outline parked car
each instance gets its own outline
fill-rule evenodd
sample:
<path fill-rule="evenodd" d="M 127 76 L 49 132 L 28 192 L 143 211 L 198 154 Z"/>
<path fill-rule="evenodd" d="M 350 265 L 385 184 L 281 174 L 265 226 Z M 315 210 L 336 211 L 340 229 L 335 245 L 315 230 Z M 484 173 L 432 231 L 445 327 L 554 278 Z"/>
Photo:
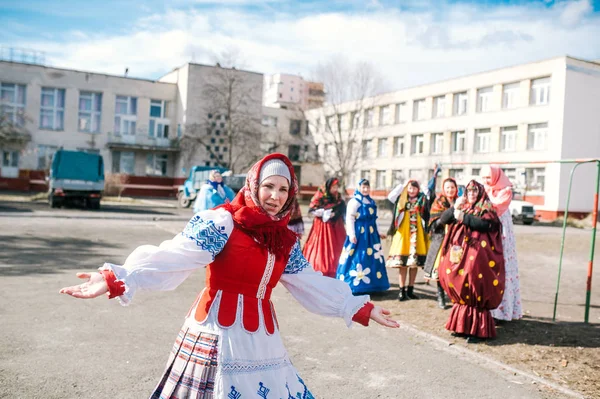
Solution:
<path fill-rule="evenodd" d="M 178 187 L 178 203 L 180 207 L 186 208 L 190 206 L 195 199 L 198 192 L 202 186 L 208 179 L 210 171 L 217 170 L 223 174 L 228 170 L 222 167 L 206 166 L 195 166 L 191 168 L 190 173 L 184 184 Z"/>
<path fill-rule="evenodd" d="M 521 222 L 527 225 L 531 225 L 536 219 L 535 207 L 533 203 L 526 201 L 522 200 L 522 194 L 518 191 L 513 191 L 513 198 L 509 207 L 513 221 L 514 222 Z"/>
<path fill-rule="evenodd" d="M 100 209 L 100 201 L 102 197 L 104 188 L 104 167 L 102 155 L 77 151 L 69 151 L 60 149 L 56 152 L 53 157 L 48 180 L 49 184 L 48 199 L 50 207 L 55 208 L 60 207 L 68 203 L 74 204 L 93 209 Z"/>

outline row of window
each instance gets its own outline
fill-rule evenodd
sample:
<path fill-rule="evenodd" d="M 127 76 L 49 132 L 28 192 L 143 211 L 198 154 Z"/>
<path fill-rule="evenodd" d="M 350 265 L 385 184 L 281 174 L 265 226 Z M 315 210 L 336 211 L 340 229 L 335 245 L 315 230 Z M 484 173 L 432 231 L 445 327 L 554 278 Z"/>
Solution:
<path fill-rule="evenodd" d="M 384 105 L 379 107 L 378 122 L 379 126 L 403 123 L 410 121 L 419 121 L 429 119 L 441 118 L 447 116 L 447 106 L 452 105 L 451 116 L 459 116 L 466 115 L 468 111 L 469 100 L 468 91 L 451 93 L 452 100 L 450 105 L 446 95 L 435 96 L 432 100 L 432 109 L 428 109 L 426 98 L 413 100 L 412 114 L 406 102 Z M 359 112 L 339 115 L 342 128 L 347 127 L 351 130 L 359 128 L 362 119 L 362 127 L 366 128 L 375 127 L 376 108 L 366 109 L 362 118 Z M 547 105 L 550 100 L 550 77 L 532 80 L 529 92 L 529 105 Z M 501 109 L 507 109 L 519 107 L 520 81 L 502 85 L 502 94 Z M 494 110 L 493 99 L 493 85 L 476 89 L 476 113 L 482 113 Z M 336 124 L 335 115 L 326 117 L 326 123 L 329 130 L 336 130 Z M 317 120 L 317 130 L 320 130 L 320 120 Z"/>
<path fill-rule="evenodd" d="M 296 136 L 300 134 L 302 130 L 302 120 L 296 119 L 291 119 L 289 127 L 289 134 Z M 263 126 L 270 127 L 277 127 L 278 123 L 278 118 L 274 116 L 264 115 L 263 114 L 261 122 Z M 307 122 L 306 124 L 305 135 L 310 135 L 309 126 Z"/>
<path fill-rule="evenodd" d="M 546 150 L 548 143 L 548 123 L 528 124 L 527 150 Z M 364 159 L 388 157 L 389 138 L 378 138 L 376 152 L 372 151 L 374 139 L 363 140 L 361 156 Z M 518 126 L 500 127 L 500 152 L 514 152 L 517 148 Z M 492 133 L 490 128 L 475 129 L 475 136 L 473 153 L 487 153 L 492 151 Z M 467 134 L 464 130 L 451 133 L 450 154 L 466 153 Z M 425 134 L 420 134 L 410 135 L 410 155 L 425 155 Z M 432 133 L 430 137 L 430 155 L 444 154 L 444 133 Z M 397 136 L 392 138 L 392 156 L 400 156 L 405 155 L 405 136 Z"/>
<path fill-rule="evenodd" d="M 372 175 L 371 170 L 360 170 L 360 178 L 368 179 L 374 184 L 373 188 L 381 190 L 386 190 L 391 188 L 402 182 L 406 182 L 407 178 L 416 180 L 424 184 L 433 176 L 434 169 L 409 169 L 407 174 L 404 170 L 375 170 L 375 176 Z M 545 168 L 526 168 L 521 172 L 514 168 L 503 168 L 504 172 L 511 181 L 516 189 L 522 190 L 543 192 L 545 189 Z M 466 183 L 463 179 L 467 176 L 465 168 L 454 168 L 449 170 L 449 176 L 455 179 L 460 183 Z M 469 176 L 476 177 L 480 175 L 481 168 L 478 166 L 472 168 Z M 391 172 L 392 181 L 389 187 L 387 181 L 388 172 Z M 358 181 L 358 177 L 354 175 L 351 181 Z M 437 183 L 440 184 L 440 178 Z"/>
<path fill-rule="evenodd" d="M 58 88 L 42 87 L 41 95 L 39 129 L 64 131 L 65 105 L 65 89 Z M 102 92 L 80 91 L 78 109 L 78 132 L 101 133 L 102 101 Z M 10 121 L 19 126 L 23 126 L 26 103 L 26 86 L 12 83 L 0 83 L 0 92 L 1 112 L 8 116 Z M 135 135 L 137 119 L 137 97 L 116 95 L 115 102 L 114 133 L 120 135 Z M 163 100 L 150 100 L 148 136 L 159 138 L 168 138 L 170 122 L 167 118 L 167 108 L 168 102 Z"/>

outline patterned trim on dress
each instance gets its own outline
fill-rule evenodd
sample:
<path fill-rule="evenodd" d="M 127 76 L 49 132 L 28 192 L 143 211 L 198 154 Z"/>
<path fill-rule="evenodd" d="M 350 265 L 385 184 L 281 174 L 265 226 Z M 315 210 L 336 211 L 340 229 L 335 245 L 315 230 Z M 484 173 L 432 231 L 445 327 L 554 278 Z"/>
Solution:
<path fill-rule="evenodd" d="M 195 215 L 188 223 L 181 234 L 193 240 L 201 249 L 211 253 L 214 261 L 215 256 L 223 249 L 228 239 L 228 236 L 225 232 L 225 226 L 218 226 L 211 220 L 205 220 L 199 215 Z"/>
<path fill-rule="evenodd" d="M 297 242 L 292 249 L 289 259 L 284 271 L 284 274 L 296 274 L 308 267 L 310 268 L 311 266 L 310 264 L 303 255 L 301 251 L 299 242 Z"/>
<path fill-rule="evenodd" d="M 262 360 L 237 359 L 223 360 L 221 364 L 223 374 L 236 374 L 260 372 L 268 370 L 275 370 L 293 366 L 288 356 L 287 355 L 277 358 Z"/>
<path fill-rule="evenodd" d="M 275 263 L 275 255 L 270 252 L 268 252 L 267 264 L 260 283 L 257 293 L 257 298 L 264 299 L 266 291 L 267 285 L 272 275 Z"/>

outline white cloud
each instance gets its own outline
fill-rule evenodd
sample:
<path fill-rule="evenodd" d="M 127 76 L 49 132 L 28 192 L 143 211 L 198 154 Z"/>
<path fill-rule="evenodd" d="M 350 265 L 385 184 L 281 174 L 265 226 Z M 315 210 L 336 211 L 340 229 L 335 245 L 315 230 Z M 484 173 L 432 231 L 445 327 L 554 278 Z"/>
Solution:
<path fill-rule="evenodd" d="M 443 4 L 424 10 L 420 8 L 407 11 L 388 8 L 380 2 L 368 11 L 348 13 L 315 12 L 301 15 L 267 9 L 263 12 L 250 12 L 243 8 L 216 7 L 194 11 L 172 10 L 136 21 L 130 33 L 119 35 L 99 35 L 87 32 L 87 37 L 68 35 L 64 43 L 44 41 L 18 43 L 20 46 L 45 50 L 53 65 L 109 73 L 121 74 L 126 66 L 130 68 L 130 75 L 155 78 L 188 61 L 211 63 L 215 54 L 232 47 L 240 49 L 246 62 L 247 69 L 267 73 L 301 73 L 308 77 L 316 64 L 336 54 L 343 54 L 351 60 L 370 61 L 382 72 L 391 90 L 501 67 L 567 54 L 583 58 L 600 59 L 600 17 L 591 13 L 589 1 L 559 2 L 553 7 L 534 5 L 483 7 L 472 5 Z"/>

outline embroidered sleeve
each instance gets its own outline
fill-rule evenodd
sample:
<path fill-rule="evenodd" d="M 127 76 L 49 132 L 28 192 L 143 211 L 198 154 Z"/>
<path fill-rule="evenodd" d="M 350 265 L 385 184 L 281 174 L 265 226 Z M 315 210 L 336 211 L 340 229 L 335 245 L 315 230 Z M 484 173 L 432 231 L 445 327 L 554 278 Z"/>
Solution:
<path fill-rule="evenodd" d="M 148 245 L 139 246 L 128 257 L 123 265 L 105 263 L 99 270 L 111 270 L 116 277 L 117 281 L 124 283 L 124 293 L 118 297 L 122 305 L 126 305 L 130 303 L 137 289 L 162 291 L 175 289 L 196 269 L 204 267 L 213 261 L 215 256 L 222 250 L 233 228 L 233 222 L 230 214 L 222 209 L 204 211 L 197 214 L 192 218 L 181 234 L 176 235 L 173 239 L 162 242 L 160 246 Z"/>
<path fill-rule="evenodd" d="M 352 324 L 354 315 L 369 301 L 369 295 L 354 296 L 346 283 L 342 281 L 328 277 L 323 276 L 322 273 L 314 271 L 313 267 L 305 267 L 296 273 L 284 273 L 281 278 L 280 281 L 301 305 L 309 311 L 313 313 L 325 316 L 340 317 L 345 321 L 349 328 Z M 303 258 L 305 262 L 309 265 L 307 261 Z"/>
<path fill-rule="evenodd" d="M 404 189 L 404 183 L 401 183 L 395 187 L 388 195 L 388 197 L 387 197 L 390 202 L 395 203 L 397 199 L 400 195 L 401 194 L 403 189 Z"/>
<path fill-rule="evenodd" d="M 285 274 L 296 274 L 300 272 L 307 267 L 311 267 L 310 263 L 306 260 L 301 251 L 299 242 L 297 242 L 292 249 L 288 262 L 284 271 Z"/>

